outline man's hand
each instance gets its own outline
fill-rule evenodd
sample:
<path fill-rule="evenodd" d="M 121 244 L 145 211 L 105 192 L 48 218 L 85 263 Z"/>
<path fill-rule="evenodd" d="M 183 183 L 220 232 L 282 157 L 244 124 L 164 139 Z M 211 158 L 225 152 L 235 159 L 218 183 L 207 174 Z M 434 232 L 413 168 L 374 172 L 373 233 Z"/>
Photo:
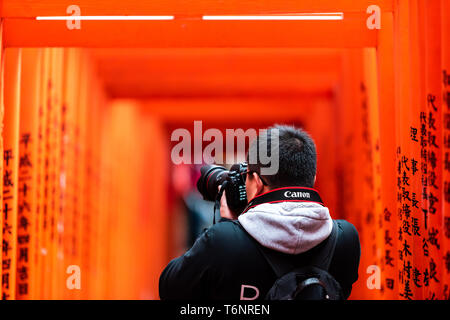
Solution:
<path fill-rule="evenodd" d="M 220 201 L 220 216 L 223 218 L 234 220 L 238 219 L 237 218 L 237 215 L 231 211 L 231 210 L 228 206 L 226 198 L 226 195 L 225 190 Z M 219 186 L 219 191 L 221 187 L 222 186 Z"/>

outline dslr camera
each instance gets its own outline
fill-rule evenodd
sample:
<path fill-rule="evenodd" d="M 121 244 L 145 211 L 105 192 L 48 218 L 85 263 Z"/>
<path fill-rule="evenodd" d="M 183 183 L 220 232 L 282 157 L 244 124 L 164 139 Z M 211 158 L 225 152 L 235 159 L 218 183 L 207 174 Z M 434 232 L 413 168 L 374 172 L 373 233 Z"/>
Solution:
<path fill-rule="evenodd" d="M 224 167 L 216 165 L 206 165 L 200 168 L 201 175 L 197 182 L 197 188 L 203 197 L 204 200 L 213 201 L 219 201 L 224 189 L 228 206 L 234 213 L 239 214 L 244 210 L 247 205 L 247 198 L 245 182 L 248 164 L 244 162 L 242 163 L 235 164 L 228 170 Z M 220 192 L 219 191 L 218 186 L 222 186 Z"/>

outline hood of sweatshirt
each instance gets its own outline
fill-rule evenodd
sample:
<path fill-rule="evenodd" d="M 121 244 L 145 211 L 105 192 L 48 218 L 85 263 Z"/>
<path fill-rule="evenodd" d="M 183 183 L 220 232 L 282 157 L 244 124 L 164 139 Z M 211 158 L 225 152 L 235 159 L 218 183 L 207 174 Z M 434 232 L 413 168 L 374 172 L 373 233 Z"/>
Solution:
<path fill-rule="evenodd" d="M 328 208 L 313 202 L 290 202 L 269 203 L 264 203 L 256 206 L 250 209 L 245 213 L 239 216 L 238 220 L 246 231 L 262 245 L 268 248 L 288 254 L 298 254 L 307 251 L 320 243 L 330 235 L 332 228 L 332 220 Z"/>

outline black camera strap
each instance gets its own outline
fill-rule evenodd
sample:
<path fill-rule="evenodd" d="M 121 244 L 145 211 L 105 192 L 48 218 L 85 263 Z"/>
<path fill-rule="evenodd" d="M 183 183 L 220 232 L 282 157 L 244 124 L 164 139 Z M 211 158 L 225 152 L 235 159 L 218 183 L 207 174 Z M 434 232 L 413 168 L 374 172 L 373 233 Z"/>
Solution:
<path fill-rule="evenodd" d="M 324 206 L 319 194 L 315 189 L 303 187 L 284 187 L 271 190 L 255 197 L 249 202 L 247 206 L 242 213 L 243 214 L 252 208 L 258 205 L 265 203 L 290 202 L 314 202 Z"/>
<path fill-rule="evenodd" d="M 213 225 L 215 224 L 216 216 L 216 209 L 217 211 L 219 208 L 219 212 L 220 210 L 220 201 L 223 194 L 225 190 L 225 188 L 228 182 L 226 180 L 221 186 L 220 190 L 219 190 L 215 200 L 213 214 Z"/>

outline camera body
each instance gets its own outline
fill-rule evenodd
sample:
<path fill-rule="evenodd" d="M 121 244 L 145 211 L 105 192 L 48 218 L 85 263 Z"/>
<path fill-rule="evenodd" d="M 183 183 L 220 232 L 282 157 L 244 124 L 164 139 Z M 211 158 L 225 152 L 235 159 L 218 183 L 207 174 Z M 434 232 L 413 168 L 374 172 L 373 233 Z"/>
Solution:
<path fill-rule="evenodd" d="M 242 163 L 234 164 L 229 171 L 225 167 L 214 165 L 208 165 L 204 166 L 200 169 L 201 175 L 197 183 L 197 189 L 203 195 L 204 200 L 215 201 L 219 193 L 218 187 L 222 185 L 225 191 L 228 207 L 237 214 L 239 214 L 244 210 L 248 203 L 245 182 L 243 175 L 247 173 L 247 163 Z"/>

